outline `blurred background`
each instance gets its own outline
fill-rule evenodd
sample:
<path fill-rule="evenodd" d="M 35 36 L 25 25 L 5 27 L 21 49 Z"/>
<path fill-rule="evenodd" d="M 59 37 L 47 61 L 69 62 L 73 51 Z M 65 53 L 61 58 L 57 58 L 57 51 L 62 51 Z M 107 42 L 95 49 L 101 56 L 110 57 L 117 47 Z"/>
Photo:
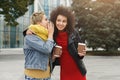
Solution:
<path fill-rule="evenodd" d="M 23 45 L 24 37 L 22 32 L 27 28 L 30 23 L 30 17 L 33 12 L 40 11 L 44 11 L 48 18 L 50 17 L 50 12 L 56 7 L 60 5 L 66 6 L 73 10 L 74 15 L 75 13 L 76 21 L 75 27 L 77 31 L 78 30 L 82 40 L 86 43 L 87 47 L 87 56 L 85 56 L 84 60 L 88 71 L 87 75 L 87 79 L 90 80 L 120 80 L 120 70 L 119 72 L 120 64 L 119 65 L 120 56 L 116 56 L 120 54 L 120 0 L 0 0 L 0 80 L 23 80 L 24 78 L 24 64 Z M 52 75 L 53 80 L 59 80 L 59 74 L 60 67 L 56 66 L 54 71 Z M 111 55 L 113 56 L 108 56 Z"/>
<path fill-rule="evenodd" d="M 61 5 L 70 6 L 71 2 L 71 0 L 1 0 L 0 3 L 0 48 L 22 48 L 23 46 L 23 36 L 22 32 L 27 28 L 30 23 L 30 17 L 33 12 L 40 11 L 44 11 L 49 19 L 49 15 L 51 11 L 51 10 L 57 6 Z"/>
<path fill-rule="evenodd" d="M 40 11 L 44 11 L 48 18 L 51 16 L 49 16 L 51 11 L 51 10 L 60 5 L 66 6 L 73 10 L 74 15 L 75 13 L 76 19 L 76 24 L 75 26 L 77 30 L 79 30 L 80 35 L 82 39 L 87 45 L 87 49 L 91 51 L 98 51 L 115 52 L 120 50 L 120 7 L 120 0 L 0 0 L 0 49 L 7 48 L 21 48 L 23 47 L 23 43 L 24 37 L 22 33 L 28 26 L 30 23 L 30 17 L 33 12 Z"/>

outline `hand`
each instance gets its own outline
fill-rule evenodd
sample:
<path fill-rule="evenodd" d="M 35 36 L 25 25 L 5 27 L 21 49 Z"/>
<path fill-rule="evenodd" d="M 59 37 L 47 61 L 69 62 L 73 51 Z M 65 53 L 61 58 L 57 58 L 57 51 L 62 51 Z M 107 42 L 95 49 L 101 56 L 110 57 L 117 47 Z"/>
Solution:
<path fill-rule="evenodd" d="M 51 21 L 48 25 L 48 36 L 49 38 L 53 38 L 54 29 L 54 25 Z"/>
<path fill-rule="evenodd" d="M 26 31 L 27 36 L 28 35 L 30 35 L 34 33 L 34 32 L 29 29 Z"/>
<path fill-rule="evenodd" d="M 86 54 L 86 49 L 85 51 L 84 49 L 82 53 L 78 53 L 79 56 L 85 56 Z"/>
<path fill-rule="evenodd" d="M 85 56 L 86 54 L 86 44 L 82 43 L 78 43 L 78 49 L 77 47 L 78 53 L 78 55 L 81 56 Z"/>
<path fill-rule="evenodd" d="M 62 48 L 55 47 L 53 50 L 54 53 L 53 56 L 58 57 L 60 57 L 62 54 Z"/>
<path fill-rule="evenodd" d="M 54 24 L 51 22 L 49 22 L 48 27 L 48 31 L 49 33 L 53 33 L 54 31 Z"/>
<path fill-rule="evenodd" d="M 55 59 L 61 56 L 62 54 L 62 49 L 61 49 L 58 51 L 55 47 L 53 50 L 52 60 L 55 61 Z"/>

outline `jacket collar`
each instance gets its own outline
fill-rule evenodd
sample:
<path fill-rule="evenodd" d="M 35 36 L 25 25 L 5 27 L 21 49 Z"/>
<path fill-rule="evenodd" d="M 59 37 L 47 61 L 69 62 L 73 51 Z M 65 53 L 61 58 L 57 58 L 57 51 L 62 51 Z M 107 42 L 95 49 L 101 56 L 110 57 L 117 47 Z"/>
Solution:
<path fill-rule="evenodd" d="M 70 33 L 68 40 L 68 44 L 69 44 L 73 43 L 75 38 L 75 34 L 73 32 L 71 35 Z"/>

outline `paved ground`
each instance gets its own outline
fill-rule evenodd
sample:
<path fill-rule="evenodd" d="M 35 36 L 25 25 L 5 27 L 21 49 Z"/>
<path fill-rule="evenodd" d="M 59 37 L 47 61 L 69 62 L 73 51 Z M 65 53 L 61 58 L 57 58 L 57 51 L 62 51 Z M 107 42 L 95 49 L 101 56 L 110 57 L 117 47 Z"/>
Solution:
<path fill-rule="evenodd" d="M 87 80 L 120 80 L 120 69 L 119 71 L 120 65 L 120 56 L 86 56 L 84 59 L 84 61 L 88 71 L 87 76 Z M 24 66 L 24 57 L 22 49 L 3 49 L 1 50 L 0 51 L 0 80 L 24 80 L 24 72 L 23 74 L 24 68 L 23 68 Z M 57 66 L 52 74 L 52 76 L 53 80 L 59 80 L 59 70 L 60 70 L 59 66 Z"/>

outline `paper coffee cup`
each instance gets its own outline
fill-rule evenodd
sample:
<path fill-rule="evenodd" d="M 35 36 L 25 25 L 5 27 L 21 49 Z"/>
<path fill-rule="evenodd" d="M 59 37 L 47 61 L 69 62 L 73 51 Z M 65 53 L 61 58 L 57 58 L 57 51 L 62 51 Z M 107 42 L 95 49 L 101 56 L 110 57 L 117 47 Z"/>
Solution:
<path fill-rule="evenodd" d="M 55 47 L 55 51 L 53 52 L 55 52 L 54 56 L 56 57 L 60 57 L 59 53 L 62 48 L 62 46 L 56 45 Z"/>
<path fill-rule="evenodd" d="M 86 44 L 84 43 L 78 43 L 78 53 L 82 53 L 83 51 L 84 49 L 85 51 Z"/>

